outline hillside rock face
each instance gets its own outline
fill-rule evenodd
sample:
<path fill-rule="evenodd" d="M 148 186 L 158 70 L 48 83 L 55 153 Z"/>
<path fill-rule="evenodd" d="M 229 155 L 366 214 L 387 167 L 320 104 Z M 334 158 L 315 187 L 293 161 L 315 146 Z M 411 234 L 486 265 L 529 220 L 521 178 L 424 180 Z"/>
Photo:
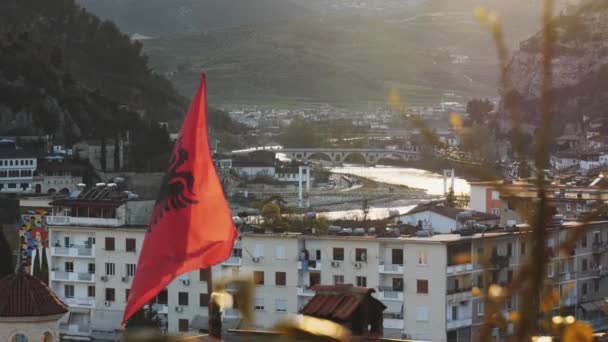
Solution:
<path fill-rule="evenodd" d="M 595 1 L 581 5 L 567 14 L 563 14 L 555 19 L 556 39 L 553 58 L 553 76 L 554 110 L 558 118 L 563 120 L 557 120 L 557 129 L 568 123 L 580 122 L 583 116 L 602 117 L 608 97 L 608 3 Z M 540 103 L 542 80 L 542 34 L 540 32 L 520 44 L 520 49 L 514 55 L 509 65 L 510 76 L 516 95 L 517 104 L 524 116 L 524 120 L 531 122 L 537 121 L 540 115 Z"/>

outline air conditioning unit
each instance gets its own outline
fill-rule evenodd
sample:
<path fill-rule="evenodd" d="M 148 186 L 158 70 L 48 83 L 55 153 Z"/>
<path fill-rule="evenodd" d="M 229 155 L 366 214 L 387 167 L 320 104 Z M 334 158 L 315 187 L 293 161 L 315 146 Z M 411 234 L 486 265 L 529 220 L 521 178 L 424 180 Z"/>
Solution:
<path fill-rule="evenodd" d="M 332 261 L 331 264 L 332 267 L 340 267 L 340 261 Z"/>
<path fill-rule="evenodd" d="M 100 279 L 105 282 L 108 281 L 108 277 L 106 276 L 101 276 L 101 278 Z"/>
<path fill-rule="evenodd" d="M 183 279 L 182 282 L 183 285 L 188 286 L 190 285 L 190 280 L 188 279 Z"/>
<path fill-rule="evenodd" d="M 107 308 L 108 307 L 111 305 L 111 302 L 109 301 L 105 301 L 104 304 Z"/>
<path fill-rule="evenodd" d="M 129 278 L 126 276 L 124 276 L 121 278 L 122 282 L 128 282 Z"/>
<path fill-rule="evenodd" d="M 252 260 L 253 262 L 258 263 L 260 262 L 261 258 L 259 257 L 253 257 Z"/>
<path fill-rule="evenodd" d="M 358 262 L 356 263 L 354 263 L 354 268 L 360 269 L 362 266 L 362 264 Z"/>
<path fill-rule="evenodd" d="M 183 312 L 183 307 L 179 306 L 176 306 L 175 309 L 175 311 L 179 313 L 179 312 Z"/>

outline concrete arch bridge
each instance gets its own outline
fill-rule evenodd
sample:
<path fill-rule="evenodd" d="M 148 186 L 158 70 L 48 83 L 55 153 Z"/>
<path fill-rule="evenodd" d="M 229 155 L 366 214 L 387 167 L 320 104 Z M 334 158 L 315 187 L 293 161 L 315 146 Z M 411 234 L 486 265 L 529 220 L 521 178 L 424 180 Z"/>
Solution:
<path fill-rule="evenodd" d="M 407 150 L 374 149 L 364 148 L 356 149 L 358 148 L 284 148 L 275 150 L 278 153 L 283 153 L 292 160 L 308 161 L 312 157 L 323 156 L 334 163 L 342 163 L 350 157 L 357 156 L 364 159 L 367 164 L 374 165 L 380 160 L 386 158 L 397 158 L 406 161 L 419 160 L 421 156 L 420 152 Z"/>

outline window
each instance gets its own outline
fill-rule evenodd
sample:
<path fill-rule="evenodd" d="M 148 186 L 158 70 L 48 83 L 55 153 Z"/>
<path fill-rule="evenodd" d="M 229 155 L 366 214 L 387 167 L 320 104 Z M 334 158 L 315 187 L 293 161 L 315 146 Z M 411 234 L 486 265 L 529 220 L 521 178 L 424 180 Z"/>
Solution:
<path fill-rule="evenodd" d="M 132 238 L 127 238 L 126 241 L 126 251 L 129 252 L 136 252 L 136 239 Z"/>
<path fill-rule="evenodd" d="M 254 283 L 257 285 L 264 285 L 264 272 L 262 271 L 254 271 L 254 275 L 253 273 L 254 279 Z"/>
<path fill-rule="evenodd" d="M 275 246 L 275 258 L 279 260 L 285 260 L 286 258 L 285 246 Z"/>
<path fill-rule="evenodd" d="M 178 322 L 178 328 L 179 332 L 188 332 L 189 330 L 189 323 L 188 319 L 179 319 Z"/>
<path fill-rule="evenodd" d="M 257 311 L 264 311 L 265 307 L 264 306 L 264 299 L 262 298 L 255 298 L 254 309 Z"/>
<path fill-rule="evenodd" d="M 594 292 L 599 292 L 600 279 L 595 279 L 593 280 L 594 286 Z"/>
<path fill-rule="evenodd" d="M 287 312 L 287 300 L 283 299 L 276 299 L 275 302 L 275 311 L 278 312 Z"/>
<path fill-rule="evenodd" d="M 428 307 L 416 307 L 415 315 L 416 317 L 416 321 L 419 322 L 425 322 L 429 320 L 429 311 Z"/>
<path fill-rule="evenodd" d="M 581 291 L 583 296 L 586 296 L 588 292 L 588 286 L 586 282 L 584 282 L 582 283 L 582 287 Z"/>
<path fill-rule="evenodd" d="M 264 257 L 264 246 L 256 243 L 254 253 L 254 257 L 259 258 Z"/>
<path fill-rule="evenodd" d="M 88 298 L 89 297 L 95 297 L 95 286 L 88 286 L 87 291 Z"/>
<path fill-rule="evenodd" d="M 500 195 L 499 191 L 492 191 L 492 192 L 491 196 L 492 200 L 498 200 L 500 199 Z"/>
<path fill-rule="evenodd" d="M 454 305 L 455 306 L 451 306 L 451 319 L 454 320 L 458 320 L 458 306 Z"/>
<path fill-rule="evenodd" d="M 509 258 L 512 254 L 512 245 L 513 244 L 509 243 L 507 245 L 507 255 Z"/>
<path fill-rule="evenodd" d="M 403 249 L 393 249 L 391 250 L 392 264 L 395 265 L 403 265 L 404 263 L 403 253 Z"/>
<path fill-rule="evenodd" d="M 578 212 L 582 211 L 582 205 L 579 203 L 577 203 L 576 206 L 576 211 L 580 211 Z"/>
<path fill-rule="evenodd" d="M 392 281 L 392 287 L 393 291 L 403 291 L 403 279 L 401 278 L 393 278 Z"/>
<path fill-rule="evenodd" d="M 204 268 L 206 269 L 200 269 L 199 272 L 199 280 L 202 281 L 207 282 L 210 277 L 210 269 L 208 268 Z"/>
<path fill-rule="evenodd" d="M 485 301 L 481 300 L 479 301 L 477 301 L 477 315 L 479 316 L 483 316 L 485 312 Z"/>
<path fill-rule="evenodd" d="M 205 293 L 200 293 L 199 296 L 199 306 L 202 307 L 208 307 L 210 299 L 209 294 Z"/>
<path fill-rule="evenodd" d="M 358 262 L 366 262 L 367 260 L 367 256 L 366 249 L 364 248 L 356 248 L 355 251 L 355 260 Z"/>
<path fill-rule="evenodd" d="M 275 272 L 275 285 L 278 286 L 286 286 L 286 272 Z"/>
<path fill-rule="evenodd" d="M 553 277 L 554 275 L 554 268 L 552 263 L 550 263 L 548 264 L 547 273 L 548 277 Z"/>
<path fill-rule="evenodd" d="M 567 203 L 565 207 L 566 211 L 568 211 L 568 212 L 572 210 L 571 204 L 569 203 Z"/>
<path fill-rule="evenodd" d="M 418 255 L 418 265 L 427 265 L 428 263 L 428 256 L 427 252 L 419 252 Z"/>
<path fill-rule="evenodd" d="M 136 264 L 126 264 L 126 276 L 134 276 L 134 275 L 136 271 Z"/>
<path fill-rule="evenodd" d="M 586 234 L 583 234 L 581 241 L 581 244 L 582 248 L 587 248 L 587 238 Z"/>
<path fill-rule="evenodd" d="M 74 272 L 74 267 L 73 262 L 69 261 L 67 262 L 65 262 L 65 272 Z"/>
<path fill-rule="evenodd" d="M 105 300 L 108 301 L 112 302 L 115 301 L 115 289 L 113 288 L 106 288 L 105 291 Z"/>
<path fill-rule="evenodd" d="M 356 279 L 356 286 L 363 287 L 367 287 L 366 277 L 362 276 L 357 276 Z"/>
<path fill-rule="evenodd" d="M 500 208 L 492 208 L 492 214 L 495 216 L 500 216 Z"/>
<path fill-rule="evenodd" d="M 74 298 L 74 286 L 72 285 L 64 285 L 64 294 L 66 298 Z"/>
<path fill-rule="evenodd" d="M 417 293 L 422 294 L 428 294 L 428 280 L 417 280 Z"/>
<path fill-rule="evenodd" d="M 333 260 L 342 261 L 344 260 L 344 248 L 333 248 Z"/>
<path fill-rule="evenodd" d="M 93 263 L 89 263 L 88 266 L 88 273 L 90 274 L 94 274 L 95 272 L 95 264 Z"/>
<path fill-rule="evenodd" d="M 179 292 L 178 295 L 178 305 L 183 306 L 187 306 L 188 304 L 188 292 Z"/>
<path fill-rule="evenodd" d="M 110 276 L 111 275 L 115 275 L 115 264 L 113 263 L 105 263 L 105 271 L 106 275 Z"/>
<path fill-rule="evenodd" d="M 333 275 L 334 285 L 341 284 L 345 283 L 344 282 L 344 276 L 342 275 Z"/>
<path fill-rule="evenodd" d="M 521 242 L 521 255 L 525 255 L 526 251 L 526 244 L 525 242 Z"/>
<path fill-rule="evenodd" d="M 588 265 L 588 261 L 585 257 L 583 260 L 582 258 L 582 271 L 587 271 Z"/>
<path fill-rule="evenodd" d="M 125 289 L 125 302 L 128 302 L 129 292 L 130 294 L 130 289 Z"/>
<path fill-rule="evenodd" d="M 114 241 L 115 243 L 115 241 L 113 237 L 106 237 L 105 240 L 105 250 L 110 251 L 114 251 L 115 247 Z"/>

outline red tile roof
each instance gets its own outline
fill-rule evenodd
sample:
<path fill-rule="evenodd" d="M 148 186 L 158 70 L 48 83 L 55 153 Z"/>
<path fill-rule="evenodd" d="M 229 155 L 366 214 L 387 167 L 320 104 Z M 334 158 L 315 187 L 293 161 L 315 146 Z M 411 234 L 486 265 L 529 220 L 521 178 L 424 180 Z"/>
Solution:
<path fill-rule="evenodd" d="M 356 287 L 346 284 L 332 286 L 324 285 L 316 285 L 313 289 L 316 293 L 314 297 L 305 305 L 301 312 L 301 314 L 343 322 L 349 321 L 354 313 L 367 297 L 374 299 L 370 294 L 376 291 L 372 289 L 361 287 Z"/>
<path fill-rule="evenodd" d="M 23 272 L 6 276 L 0 280 L 0 317 L 26 317 L 49 316 L 62 314 L 69 311 L 68 306 L 59 300 L 52 290 L 41 281 Z"/>

